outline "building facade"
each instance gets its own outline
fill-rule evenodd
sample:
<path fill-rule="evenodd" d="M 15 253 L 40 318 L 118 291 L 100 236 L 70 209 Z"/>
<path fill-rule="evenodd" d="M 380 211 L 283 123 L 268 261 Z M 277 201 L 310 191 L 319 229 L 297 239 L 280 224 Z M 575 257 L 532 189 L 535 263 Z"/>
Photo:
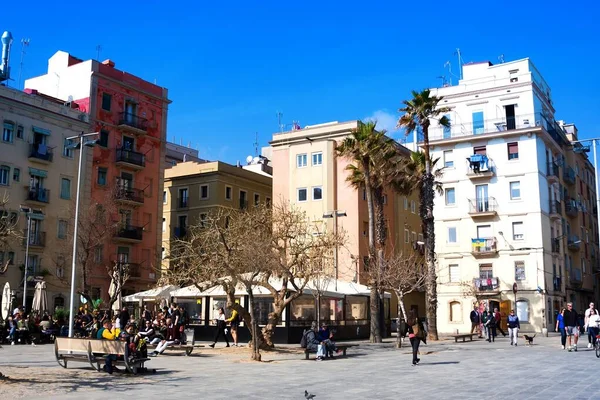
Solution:
<path fill-rule="evenodd" d="M 204 162 L 206 161 L 199 158 L 199 154 L 198 150 L 171 142 L 167 142 L 165 152 L 165 168 L 169 168 L 180 163 L 188 161 Z"/>
<path fill-rule="evenodd" d="M 99 132 L 98 143 L 93 149 L 93 155 L 86 164 L 85 180 L 91 184 L 91 207 L 100 205 L 110 211 L 111 219 L 117 227 L 106 241 L 95 249 L 95 265 L 90 274 L 92 297 L 107 299 L 110 282 L 106 267 L 123 264 L 129 267 L 129 278 L 123 291 L 124 295 L 144 290 L 156 283 L 160 270 L 162 200 L 168 103 L 167 90 L 128 73 L 117 69 L 112 61 L 82 60 L 60 50 L 49 59 L 48 74 L 26 80 L 25 86 L 67 101 L 74 99 L 90 116 L 90 132 Z"/>
<path fill-rule="evenodd" d="M 368 284 L 365 268 L 368 257 L 368 216 L 365 192 L 354 189 L 347 181 L 348 173 L 346 168 L 350 163 L 349 159 L 336 157 L 335 147 L 354 130 L 358 128 L 359 120 L 345 122 L 335 122 L 309 126 L 291 131 L 274 134 L 271 143 L 271 148 L 273 171 L 273 201 L 289 202 L 305 211 L 314 222 L 334 231 L 334 218 L 325 218 L 337 212 L 345 215 L 336 217 L 337 229 L 345 231 L 347 242 L 343 248 L 338 249 L 336 273 L 339 280 Z M 421 223 L 418 213 L 418 194 L 407 197 L 387 192 L 384 212 L 387 218 L 388 238 L 387 250 L 407 254 L 414 252 L 417 242 L 422 239 Z M 424 315 L 424 299 L 422 294 L 413 293 L 405 298 L 407 309 L 415 308 Z M 390 305 L 386 303 L 386 319 L 396 315 L 395 302 Z M 357 316 L 347 315 L 347 319 L 367 319 L 366 315 Z"/>
<path fill-rule="evenodd" d="M 540 331 L 544 328 L 553 329 L 557 312 L 568 301 L 574 301 L 576 309 L 583 310 L 594 296 L 598 249 L 597 218 L 594 213 L 595 197 L 593 167 L 579 145 L 571 142 L 578 139 L 574 126 L 556 122 L 550 87 L 529 59 L 495 65 L 487 62 L 463 65 L 463 79 L 455 86 L 432 89 L 432 94 L 444 97 L 439 106 L 449 107 L 450 127 L 432 126 L 429 131 L 432 157 L 439 158 L 443 173 L 444 194 L 435 199 L 436 249 L 439 263 L 438 284 L 438 328 L 443 334 L 470 330 L 469 314 L 474 306 L 500 309 L 504 317 L 514 308 L 524 331 Z"/>
<path fill-rule="evenodd" d="M 166 170 L 163 197 L 162 240 L 163 268 L 168 268 L 167 256 L 169 253 L 171 240 L 185 237 L 187 227 L 199 223 L 219 207 L 239 209 L 244 209 L 258 205 L 270 205 L 272 200 L 272 178 L 267 174 L 262 174 L 221 162 L 186 162 L 180 163 Z"/>
<path fill-rule="evenodd" d="M 69 104 L 35 93 L 27 93 L 0 86 L 0 118 L 3 123 L 2 136 L 0 140 L 0 198 L 6 198 L 8 202 L 2 212 L 12 221 L 16 221 L 16 227 L 23 237 L 10 240 L 6 249 L 0 250 L 0 266 L 7 268 L 0 274 L 0 286 L 9 281 L 18 305 L 23 305 L 24 275 L 26 260 L 27 241 L 29 243 L 27 270 L 27 301 L 26 310 L 30 310 L 36 282 L 42 280 L 46 282 L 49 310 L 68 306 L 71 270 L 69 225 L 71 220 L 77 182 L 77 167 L 79 152 L 67 147 L 69 143 L 66 139 L 88 129 L 88 115 L 77 109 L 75 104 Z M 82 190 L 82 202 L 86 203 L 89 199 L 89 188 Z M 28 214 L 32 216 L 28 224 Z"/>

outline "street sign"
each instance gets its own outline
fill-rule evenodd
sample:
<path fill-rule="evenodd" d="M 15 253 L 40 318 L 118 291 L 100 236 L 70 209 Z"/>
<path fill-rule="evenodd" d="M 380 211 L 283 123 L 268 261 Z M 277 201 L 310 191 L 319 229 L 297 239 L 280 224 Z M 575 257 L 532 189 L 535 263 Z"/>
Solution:
<path fill-rule="evenodd" d="M 513 293 L 516 295 L 518 289 L 516 281 L 513 285 Z"/>

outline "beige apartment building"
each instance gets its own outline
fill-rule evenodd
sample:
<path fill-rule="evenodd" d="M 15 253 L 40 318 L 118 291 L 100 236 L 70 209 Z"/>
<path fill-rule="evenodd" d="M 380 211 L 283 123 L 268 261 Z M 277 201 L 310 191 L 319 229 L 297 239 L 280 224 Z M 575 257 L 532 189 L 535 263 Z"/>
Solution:
<path fill-rule="evenodd" d="M 272 177 L 265 173 L 257 173 L 243 167 L 238 167 L 222 162 L 183 162 L 165 170 L 165 179 L 163 197 L 163 210 L 162 231 L 163 247 L 162 252 L 164 260 L 169 251 L 170 240 L 185 236 L 187 227 L 198 223 L 212 211 L 219 207 L 244 209 L 260 204 L 271 204 L 272 198 Z M 168 264 L 163 262 L 163 268 L 168 268 Z"/>
<path fill-rule="evenodd" d="M 328 229 L 334 229 L 334 218 L 326 218 L 336 213 L 337 230 L 344 230 L 347 236 L 347 244 L 339 249 L 336 270 L 338 279 L 366 284 L 365 263 L 368 257 L 368 218 L 366 197 L 364 191 L 358 191 L 346 181 L 348 174 L 346 168 L 350 163 L 348 159 L 336 157 L 335 147 L 354 130 L 358 128 L 359 121 L 335 122 L 316 125 L 274 134 L 271 143 L 273 174 L 273 196 L 275 201 L 291 202 L 305 211 L 316 222 L 326 225 Z M 385 214 L 387 218 L 389 236 L 388 251 L 402 252 L 407 255 L 420 249 L 417 242 L 422 241 L 421 221 L 418 215 L 418 197 L 416 193 L 408 198 L 399 194 L 387 192 L 386 197 Z M 415 293 L 406 297 L 406 309 L 415 308 L 423 315 L 424 311 L 424 297 L 422 293 Z M 395 300 L 391 300 L 391 314 L 395 316 Z M 390 316 L 389 308 L 386 312 L 386 319 Z M 406 148 L 406 156 L 411 153 Z"/>
<path fill-rule="evenodd" d="M 36 282 L 43 280 L 47 284 L 48 307 L 51 311 L 58 307 L 68 307 L 71 270 L 70 236 L 68 232 L 72 223 L 72 208 L 76 194 L 79 151 L 67 148 L 67 138 L 88 130 L 88 115 L 77 110 L 77 104 L 68 103 L 31 91 L 23 92 L 0 85 L 0 118 L 3 124 L 2 135 L 0 139 L 0 196 L 8 195 L 9 201 L 5 211 L 13 218 L 17 219 L 18 227 L 24 238 L 13 240 L 5 251 L 0 252 L 0 265 L 8 265 L 6 271 L 0 274 L 0 286 L 9 282 L 16 299 L 15 305 L 23 305 L 24 270 L 26 259 L 27 236 L 29 241 L 27 300 L 27 310 L 30 309 Z M 88 183 L 82 187 L 82 203 L 89 199 L 90 188 Z M 20 211 L 26 208 L 31 209 L 31 226 L 27 235 L 27 212 Z"/>

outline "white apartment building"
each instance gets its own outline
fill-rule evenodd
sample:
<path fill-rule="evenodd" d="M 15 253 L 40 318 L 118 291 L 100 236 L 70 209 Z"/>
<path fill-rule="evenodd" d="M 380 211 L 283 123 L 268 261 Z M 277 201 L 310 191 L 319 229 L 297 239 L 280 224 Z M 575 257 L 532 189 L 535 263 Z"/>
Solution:
<path fill-rule="evenodd" d="M 451 109 L 447 114 L 452 127 L 432 126 L 429 133 L 433 158 L 439 158 L 437 167 L 444 167 L 443 181 L 444 195 L 435 199 L 436 247 L 438 262 L 438 330 L 443 333 L 467 332 L 471 327 L 469 315 L 474 306 L 491 309 L 498 306 L 505 318 L 511 308 L 516 310 L 523 331 L 540 331 L 544 328 L 553 329 L 556 314 L 566 301 L 574 301 L 576 309 L 582 311 L 587 302 L 593 300 L 598 249 L 596 198 L 593 167 L 580 145 L 572 146 L 571 141 L 577 139 L 576 127 L 556 122 L 550 88 L 528 58 L 497 65 L 488 62 L 463 65 L 463 76 L 458 85 L 432 89 L 432 95 L 444 97 L 440 105 Z"/>

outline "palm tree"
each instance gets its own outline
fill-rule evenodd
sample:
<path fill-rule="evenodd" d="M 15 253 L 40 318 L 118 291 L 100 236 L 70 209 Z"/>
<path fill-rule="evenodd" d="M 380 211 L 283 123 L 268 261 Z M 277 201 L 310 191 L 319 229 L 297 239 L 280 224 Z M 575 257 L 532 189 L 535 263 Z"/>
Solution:
<path fill-rule="evenodd" d="M 424 227 L 425 251 L 425 258 L 427 270 L 426 287 L 428 332 L 430 340 L 438 340 L 437 325 L 437 280 L 435 250 L 434 218 L 433 211 L 435 191 L 435 176 L 431 171 L 432 163 L 430 155 L 429 130 L 432 120 L 437 120 L 439 124 L 445 127 L 450 127 L 449 119 L 442 115 L 450 110 L 445 107 L 437 107 L 442 98 L 430 95 L 430 90 L 426 89 L 420 92 L 412 91 L 412 99 L 403 101 L 403 107 L 398 110 L 403 113 L 398 122 L 398 127 L 403 127 L 407 135 L 421 131 L 423 135 L 423 145 L 425 170 L 420 183 L 420 206 L 419 213 Z"/>
<path fill-rule="evenodd" d="M 380 318 L 379 282 L 377 273 L 380 262 L 375 265 L 375 261 L 382 261 L 382 257 L 376 257 L 375 237 L 376 215 L 376 207 L 379 214 L 379 208 L 376 203 L 377 193 L 382 193 L 378 188 L 379 179 L 376 175 L 378 171 L 376 161 L 387 149 L 391 140 L 385 135 L 385 131 L 376 131 L 376 121 L 369 121 L 365 122 L 359 122 L 358 127 L 335 148 L 338 156 L 350 159 L 354 163 L 347 167 L 349 174 L 347 180 L 354 188 L 365 190 L 368 212 L 368 233 L 369 249 L 370 281 L 370 342 L 377 343 L 382 341 Z M 379 233 L 378 238 L 385 238 L 381 229 L 376 229 Z M 374 274 L 372 268 L 377 265 Z"/>

